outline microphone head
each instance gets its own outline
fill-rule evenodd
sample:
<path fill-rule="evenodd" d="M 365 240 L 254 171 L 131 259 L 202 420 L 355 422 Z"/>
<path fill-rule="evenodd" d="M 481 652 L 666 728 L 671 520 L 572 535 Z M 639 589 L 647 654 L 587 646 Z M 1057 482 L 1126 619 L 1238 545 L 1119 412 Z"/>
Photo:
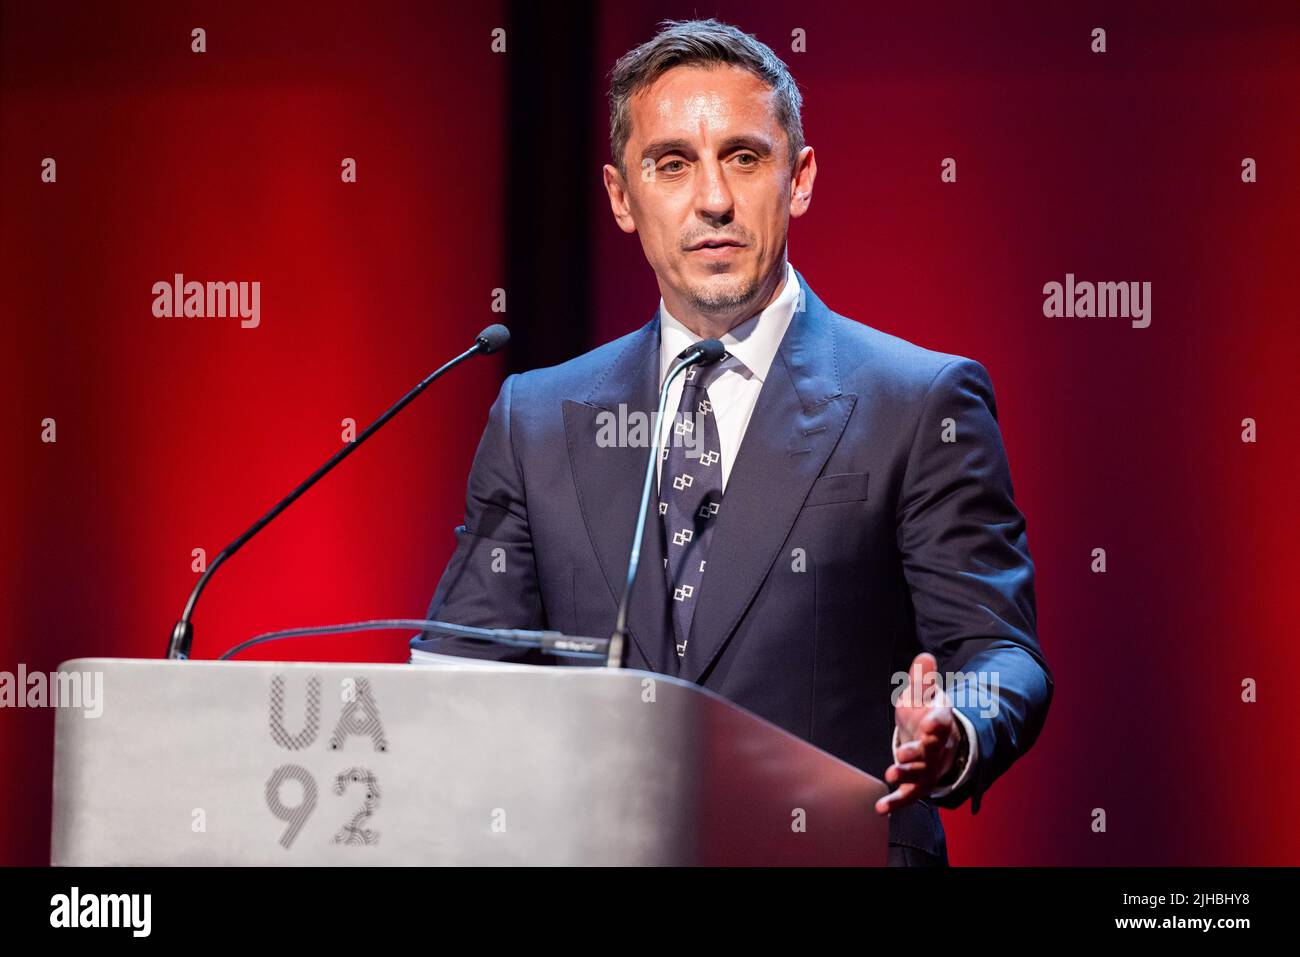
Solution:
<path fill-rule="evenodd" d="M 510 336 L 509 330 L 502 324 L 494 324 L 484 329 L 476 338 L 477 343 L 484 354 L 489 354 L 497 351 L 505 346 L 509 342 Z"/>
<path fill-rule="evenodd" d="M 698 349 L 703 353 L 698 365 L 710 365 L 719 361 L 725 356 L 726 350 L 723 344 L 717 339 L 709 339 L 696 342 L 689 351 Z"/>

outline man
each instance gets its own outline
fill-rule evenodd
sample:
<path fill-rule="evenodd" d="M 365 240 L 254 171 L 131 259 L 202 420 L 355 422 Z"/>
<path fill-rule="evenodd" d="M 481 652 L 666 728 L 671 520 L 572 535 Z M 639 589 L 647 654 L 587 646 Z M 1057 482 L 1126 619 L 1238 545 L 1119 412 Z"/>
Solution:
<path fill-rule="evenodd" d="M 890 864 L 947 864 L 946 842 L 936 807 L 955 808 L 969 798 L 976 813 L 985 789 L 1038 738 L 1054 685 L 1036 638 L 1033 575 L 1023 517 L 1015 504 L 988 374 L 973 360 L 926 350 L 834 314 L 786 259 L 788 222 L 808 210 L 817 169 L 813 148 L 803 143 L 800 94 L 784 64 L 763 44 L 733 27 L 709 20 L 674 23 L 617 62 L 610 91 L 612 163 L 603 178 L 618 226 L 638 236 L 663 297 L 654 318 L 640 330 L 560 365 L 508 377 L 493 407 L 470 473 L 465 520 L 428 617 L 470 625 L 553 629 L 601 637 L 613 631 L 645 466 L 646 443 L 597 441 L 612 422 L 651 412 L 673 359 L 697 339 L 720 338 L 728 355 L 675 381 L 666 408 L 679 410 L 671 432 L 692 442 L 663 441 L 656 508 L 651 509 L 630 615 L 627 665 L 694 681 L 895 786 L 875 807 L 890 818 Z M 500 658 L 503 649 L 435 635 L 416 647 L 445 653 Z M 939 680 L 939 668 L 977 683 L 962 687 Z"/>

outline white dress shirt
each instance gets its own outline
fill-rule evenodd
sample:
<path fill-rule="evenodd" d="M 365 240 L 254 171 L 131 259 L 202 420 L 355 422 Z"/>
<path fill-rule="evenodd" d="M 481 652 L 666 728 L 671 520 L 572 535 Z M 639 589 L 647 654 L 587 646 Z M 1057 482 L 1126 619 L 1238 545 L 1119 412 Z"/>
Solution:
<path fill-rule="evenodd" d="M 784 284 L 773 303 L 719 338 L 728 353 L 707 388 L 718 433 L 724 495 L 727 482 L 761 389 L 798 305 L 800 288 L 791 263 L 787 260 Z M 700 338 L 671 315 L 661 297 L 659 306 L 660 326 L 660 386 L 679 354 Z M 966 782 L 978 756 L 978 742 L 971 721 L 954 708 L 969 744 L 969 758 L 962 774 L 953 784 L 930 793 L 931 798 L 942 797 Z M 663 448 L 663 439 L 680 403 L 684 377 L 680 375 L 670 384 L 659 448 Z M 657 477 L 662 471 L 663 455 L 657 456 Z M 899 742 L 895 727 L 893 745 L 895 757 Z"/>
<path fill-rule="evenodd" d="M 777 297 L 768 307 L 719 338 L 730 356 L 720 362 L 716 376 L 707 388 L 718 433 L 724 491 L 748 422 L 778 349 L 793 316 L 799 294 L 799 285 L 791 265 L 787 261 L 785 282 Z M 701 338 L 672 316 L 660 298 L 660 382 L 661 386 L 677 356 Z M 665 411 L 664 434 L 680 403 L 684 374 L 678 376 L 670 386 Z M 663 456 L 657 465 L 661 474 Z"/>

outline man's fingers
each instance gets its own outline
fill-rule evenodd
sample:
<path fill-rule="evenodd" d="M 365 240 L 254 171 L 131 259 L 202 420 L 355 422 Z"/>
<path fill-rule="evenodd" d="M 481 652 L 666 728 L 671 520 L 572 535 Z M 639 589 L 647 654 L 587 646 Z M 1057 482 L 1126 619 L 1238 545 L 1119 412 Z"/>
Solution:
<path fill-rule="evenodd" d="M 929 732 L 916 739 L 901 743 L 894 753 L 895 760 L 899 762 L 934 757 L 941 753 L 952 736 L 950 730 L 948 733 L 940 732 Z"/>
<path fill-rule="evenodd" d="M 944 699 L 937 682 L 936 660 L 933 655 L 923 652 L 914 658 L 909 668 L 907 685 L 897 696 L 895 707 L 896 724 L 901 728 L 908 729 L 914 734 L 916 726 L 931 706 L 943 704 Z"/>
<path fill-rule="evenodd" d="M 923 745 L 920 740 L 906 742 L 900 745 L 895 754 L 895 761 L 902 762 L 919 758 L 924 754 Z"/>
<path fill-rule="evenodd" d="M 885 780 L 892 784 L 904 782 L 920 783 L 925 775 L 927 764 L 924 760 L 902 764 L 893 764 L 885 771 Z"/>
<path fill-rule="evenodd" d="M 950 727 L 953 720 L 951 710 L 943 705 L 936 705 L 928 710 L 919 723 L 917 728 L 923 733 L 936 733 L 940 727 Z"/>
<path fill-rule="evenodd" d="M 913 661 L 909 669 L 909 706 L 918 707 L 924 703 L 922 698 L 924 672 L 923 663 L 919 655 Z"/>
<path fill-rule="evenodd" d="M 880 799 L 874 807 L 883 816 L 914 802 L 930 791 L 953 732 L 954 717 L 944 694 L 936 688 L 931 694 L 933 679 L 927 682 L 927 676 L 936 676 L 937 662 L 932 654 L 923 652 L 914 657 L 909 669 L 908 686 L 898 697 L 896 708 L 896 723 L 901 733 L 911 739 L 900 744 L 894 753 L 895 763 L 885 771 L 885 780 L 890 784 L 897 785 L 896 789 Z"/>
<path fill-rule="evenodd" d="M 927 672 L 934 670 L 934 657 L 926 653 L 921 653 L 915 657 L 909 670 L 909 689 L 908 702 L 910 706 L 919 708 L 925 706 L 924 694 L 926 687 L 925 676 Z"/>
<path fill-rule="evenodd" d="M 880 798 L 875 805 L 875 810 L 880 814 L 885 815 L 896 809 L 912 803 L 917 799 L 916 785 L 909 783 L 904 783 L 896 790 Z"/>

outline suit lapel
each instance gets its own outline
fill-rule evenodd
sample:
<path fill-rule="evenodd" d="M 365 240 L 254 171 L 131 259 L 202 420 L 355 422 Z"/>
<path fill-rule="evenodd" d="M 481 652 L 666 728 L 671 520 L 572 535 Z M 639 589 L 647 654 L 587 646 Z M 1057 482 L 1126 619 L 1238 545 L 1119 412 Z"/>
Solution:
<path fill-rule="evenodd" d="M 697 683 L 727 642 L 771 569 L 810 489 L 840 439 L 857 396 L 841 393 L 829 312 L 797 271 L 804 308 L 796 310 L 761 390 L 729 477 L 707 557 L 707 566 L 680 676 Z"/>
<path fill-rule="evenodd" d="M 651 427 L 659 389 L 659 326 L 657 309 L 653 319 L 630 337 L 628 343 L 582 402 L 566 400 L 563 405 L 568 451 L 583 522 L 616 606 L 623 593 L 649 448 Z M 648 511 L 637 577 L 629 609 L 628 628 L 632 644 L 628 654 L 628 665 L 664 672 L 670 664 L 666 652 L 673 642 L 664 571 L 660 520 L 653 497 Z M 601 439 L 612 435 L 617 441 L 610 445 Z M 633 434 L 639 419 L 641 435 Z"/>

